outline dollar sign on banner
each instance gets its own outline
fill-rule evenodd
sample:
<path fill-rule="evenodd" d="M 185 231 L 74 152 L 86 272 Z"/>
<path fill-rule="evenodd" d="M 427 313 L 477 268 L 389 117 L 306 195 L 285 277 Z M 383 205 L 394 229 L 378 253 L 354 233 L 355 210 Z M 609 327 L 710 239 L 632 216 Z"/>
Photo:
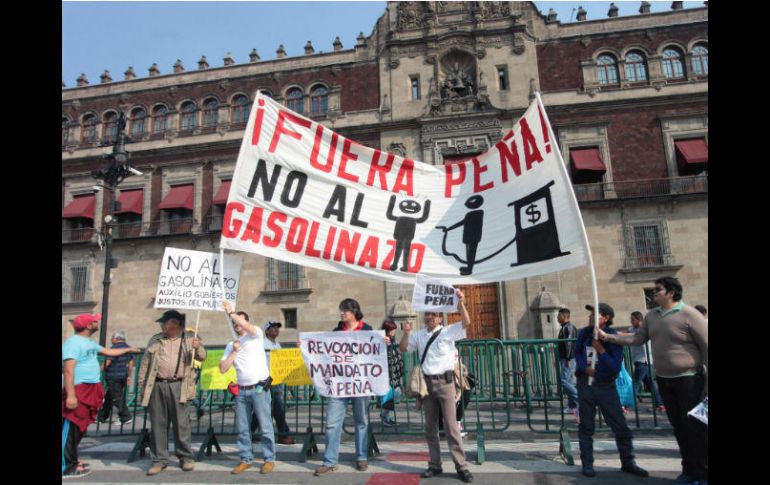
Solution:
<path fill-rule="evenodd" d="M 530 204 L 524 212 L 531 218 L 527 221 L 534 225 L 541 217 L 541 212 L 537 208 L 537 204 Z"/>

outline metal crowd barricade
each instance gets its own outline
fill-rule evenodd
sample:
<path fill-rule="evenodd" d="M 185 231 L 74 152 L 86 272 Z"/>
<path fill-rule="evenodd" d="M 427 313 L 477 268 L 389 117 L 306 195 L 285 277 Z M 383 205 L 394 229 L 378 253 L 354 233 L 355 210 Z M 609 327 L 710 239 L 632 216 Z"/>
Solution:
<path fill-rule="evenodd" d="M 563 394 L 559 370 L 558 339 L 507 340 L 461 340 L 457 345 L 461 373 L 473 374 L 475 386 L 470 392 L 470 399 L 461 419 L 465 429 L 476 432 L 479 465 L 485 461 L 485 433 L 508 431 L 514 421 L 524 421 L 531 432 L 560 436 L 560 454 L 567 464 L 574 464 L 570 448 L 569 433 L 578 431 L 574 420 L 565 420 Z M 289 435 L 302 442 L 303 446 L 298 458 L 301 463 L 318 451 L 317 437 L 325 432 L 326 400 L 317 393 L 312 385 L 283 388 L 286 419 L 290 429 Z M 386 426 L 378 417 L 379 397 L 372 397 L 369 408 L 369 457 L 378 452 L 377 437 L 402 436 L 424 436 L 425 430 L 423 410 L 415 410 L 416 400 L 408 395 L 407 388 L 410 369 L 419 362 L 416 351 L 404 355 L 404 373 L 402 377 L 402 396 L 395 398 L 395 426 Z M 206 435 L 198 453 L 198 460 L 211 455 L 213 447 L 222 452 L 216 437 L 237 435 L 233 396 L 226 390 L 202 390 L 199 383 L 197 398 L 204 412 L 191 427 L 194 435 Z M 118 418 L 113 408 L 108 423 L 96 423 L 95 436 L 139 436 L 129 458 L 131 462 L 144 455 L 149 442 L 148 418 L 145 408 L 140 405 L 137 377 L 142 357 L 139 353 L 135 358 L 133 383 L 126 391 L 126 401 L 134 421 L 126 425 L 112 422 Z M 633 429 L 661 429 L 656 406 L 653 402 L 651 418 L 640 415 L 638 404 L 628 422 Z M 633 377 L 633 364 L 629 347 L 624 347 L 624 365 Z M 597 431 L 608 431 L 602 420 L 601 413 L 597 413 Z M 349 422 L 342 427 L 346 434 L 354 435 L 354 427 Z M 191 420 L 199 415 L 191 408 Z M 654 368 L 650 365 L 651 378 L 654 383 Z M 639 395 L 652 398 L 652 394 L 648 392 Z M 259 433 L 254 433 L 254 440 L 259 440 Z"/>

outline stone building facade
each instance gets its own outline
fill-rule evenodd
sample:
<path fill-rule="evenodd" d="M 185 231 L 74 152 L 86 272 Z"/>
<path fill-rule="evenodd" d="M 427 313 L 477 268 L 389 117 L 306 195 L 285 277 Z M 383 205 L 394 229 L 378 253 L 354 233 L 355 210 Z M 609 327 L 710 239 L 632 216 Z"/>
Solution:
<path fill-rule="evenodd" d="M 165 246 L 218 252 L 223 203 L 245 128 L 248 110 L 259 88 L 282 103 L 363 144 L 436 165 L 470 158 L 494 145 L 524 111 L 535 91 L 540 91 L 576 191 L 595 262 L 600 299 L 613 305 L 622 324 L 632 310 L 646 310 L 654 278 L 673 274 L 683 282 L 687 303 L 708 305 L 708 187 L 706 178 L 708 141 L 708 7 L 560 24 L 553 14 L 542 15 L 532 2 L 390 2 L 368 36 L 359 35 L 355 46 L 345 49 L 337 38 L 330 53 L 317 53 L 309 42 L 302 57 L 286 57 L 281 45 L 276 60 L 262 61 L 254 49 L 245 63 L 236 63 L 229 53 L 218 68 L 201 59 L 196 69 L 186 70 L 180 61 L 165 75 L 154 64 L 142 78 L 129 67 L 123 80 L 113 80 L 106 71 L 99 84 L 90 85 L 83 75 L 76 86 L 62 88 L 62 338 L 72 333 L 67 321 L 80 311 L 99 312 L 105 257 L 99 245 L 109 198 L 105 190 L 94 192 L 91 172 L 103 166 L 115 135 L 120 111 L 125 112 L 131 166 L 143 173 L 124 179 L 115 196 L 122 202 L 113 231 L 113 255 L 119 262 L 111 272 L 109 330 L 127 329 L 131 342 L 140 346 L 157 330 L 153 303 L 161 259 Z M 358 299 L 369 323 L 378 327 L 383 318 L 410 319 L 411 286 L 324 272 L 244 253 L 238 305 L 256 320 L 277 319 L 285 323 L 282 340 L 296 341 L 297 332 L 330 329 L 338 319 L 337 303 L 346 296 Z M 575 324 L 586 325 L 585 303 L 593 298 L 587 267 L 542 276 L 467 288 L 475 321 L 470 338 L 548 338 L 555 335 L 554 304 L 571 307 Z M 221 313 L 200 312 L 200 333 L 212 344 L 224 344 L 230 336 Z"/>

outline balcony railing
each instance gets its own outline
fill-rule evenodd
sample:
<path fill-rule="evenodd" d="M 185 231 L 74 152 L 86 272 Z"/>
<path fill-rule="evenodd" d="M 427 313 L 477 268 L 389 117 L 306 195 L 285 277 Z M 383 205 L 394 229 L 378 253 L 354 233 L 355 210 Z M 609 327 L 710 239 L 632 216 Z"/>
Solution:
<path fill-rule="evenodd" d="M 677 265 L 671 253 L 660 253 L 658 254 L 630 255 L 624 255 L 623 260 L 623 269 L 628 270 L 633 270 L 649 268 L 654 268 L 672 266 Z"/>
<path fill-rule="evenodd" d="M 95 233 L 95 228 L 77 228 L 75 229 L 62 229 L 62 243 L 80 242 L 87 241 L 91 240 L 91 239 Z"/>
<path fill-rule="evenodd" d="M 185 219 L 160 220 L 119 224 L 113 224 L 112 229 L 113 239 L 127 239 L 159 235 L 190 234 L 195 223 L 194 218 L 183 218 Z M 62 243 L 67 243 L 87 241 L 91 240 L 97 231 L 93 228 L 81 228 L 79 229 L 64 229 L 62 232 Z"/>
<path fill-rule="evenodd" d="M 573 185 L 577 200 L 581 202 L 586 201 L 632 198 L 640 198 L 684 194 L 708 193 L 708 178 L 704 175 L 693 176 L 657 179 Z"/>
<path fill-rule="evenodd" d="M 204 225 L 205 225 L 204 230 L 206 232 L 217 232 L 222 230 L 223 219 L 224 215 L 211 215 L 206 217 Z"/>

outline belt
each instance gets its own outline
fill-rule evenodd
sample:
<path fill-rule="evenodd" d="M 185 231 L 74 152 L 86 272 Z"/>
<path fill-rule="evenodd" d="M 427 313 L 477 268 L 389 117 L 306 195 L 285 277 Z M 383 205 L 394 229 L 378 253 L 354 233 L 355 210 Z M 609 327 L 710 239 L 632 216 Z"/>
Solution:
<path fill-rule="evenodd" d="M 156 382 L 169 382 L 169 383 L 181 381 L 184 379 L 182 378 L 156 378 Z"/>
<path fill-rule="evenodd" d="M 454 373 L 451 370 L 444 373 L 436 375 L 425 375 L 425 378 L 428 379 L 437 380 L 442 379 L 446 379 L 448 373 Z"/>
<path fill-rule="evenodd" d="M 240 385 L 238 386 L 240 390 L 248 390 L 256 388 L 260 384 L 253 384 L 255 385 L 240 386 Z"/>

